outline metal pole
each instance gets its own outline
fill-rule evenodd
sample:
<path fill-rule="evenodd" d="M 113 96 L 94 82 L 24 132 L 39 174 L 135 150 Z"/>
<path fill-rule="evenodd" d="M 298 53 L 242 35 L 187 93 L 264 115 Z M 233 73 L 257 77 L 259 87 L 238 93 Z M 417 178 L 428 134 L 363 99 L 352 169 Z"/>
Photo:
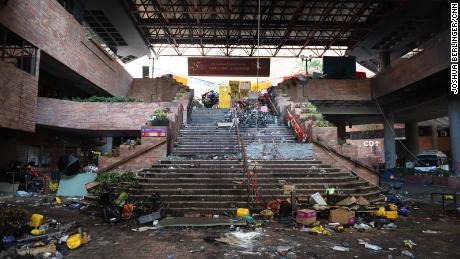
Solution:
<path fill-rule="evenodd" d="M 306 70 L 305 68 L 306 74 L 306 78 L 308 75 L 308 58 L 305 59 L 306 65 Z"/>

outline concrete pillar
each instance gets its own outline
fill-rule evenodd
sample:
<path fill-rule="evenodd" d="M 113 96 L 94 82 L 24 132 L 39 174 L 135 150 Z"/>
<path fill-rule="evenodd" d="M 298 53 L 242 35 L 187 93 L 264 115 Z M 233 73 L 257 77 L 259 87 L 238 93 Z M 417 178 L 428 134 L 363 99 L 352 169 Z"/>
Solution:
<path fill-rule="evenodd" d="M 417 122 L 406 122 L 405 125 L 405 134 L 407 146 L 409 150 L 413 155 L 417 155 L 419 151 L 419 140 L 418 127 Z M 411 156 L 409 156 L 409 160 L 413 161 L 415 159 Z"/>
<path fill-rule="evenodd" d="M 337 134 L 339 141 L 339 143 L 345 143 L 346 139 L 346 125 L 342 124 L 338 124 L 340 125 L 337 125 Z"/>
<path fill-rule="evenodd" d="M 379 70 L 381 71 L 385 68 L 389 66 L 391 61 L 390 58 L 390 51 L 386 50 L 379 53 Z"/>
<path fill-rule="evenodd" d="M 452 160 L 452 164 L 455 171 L 456 176 L 460 177 L 460 97 L 458 96 L 452 97 L 449 99 L 448 110 L 449 119 L 450 137 L 451 146 Z"/>
<path fill-rule="evenodd" d="M 113 137 L 106 137 L 106 143 L 105 145 L 101 147 L 101 151 L 102 153 L 106 153 L 112 150 L 113 146 Z"/>
<path fill-rule="evenodd" d="M 432 149 L 434 150 L 438 150 L 439 147 L 438 142 L 438 138 L 437 125 L 431 125 L 431 129 L 432 143 Z"/>
<path fill-rule="evenodd" d="M 384 119 L 384 150 L 386 169 L 393 168 L 396 166 L 396 149 L 395 145 L 394 126 L 394 113 L 392 112 L 386 112 L 385 115 L 386 119 Z"/>

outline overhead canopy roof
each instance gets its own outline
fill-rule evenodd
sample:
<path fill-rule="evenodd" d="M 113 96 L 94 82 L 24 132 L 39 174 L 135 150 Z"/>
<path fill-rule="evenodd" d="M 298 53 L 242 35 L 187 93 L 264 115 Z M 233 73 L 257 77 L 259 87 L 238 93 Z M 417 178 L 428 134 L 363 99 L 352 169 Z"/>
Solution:
<path fill-rule="evenodd" d="M 393 11 L 406 1 L 402 0 L 371 0 L 367 1 L 353 0 L 318 1 L 288 0 L 271 1 L 263 0 L 258 1 L 254 0 L 127 0 L 128 11 L 147 44 L 152 46 L 157 53 L 169 49 L 175 51 L 170 55 L 215 55 L 216 51 L 229 56 L 256 56 L 258 44 L 261 49 L 259 56 L 296 56 L 313 51 L 315 56 L 323 56 L 327 50 L 334 50 L 339 54 L 344 54 L 346 49 L 352 49 L 389 13 Z M 258 31 L 259 7 L 260 9 L 260 35 Z"/>

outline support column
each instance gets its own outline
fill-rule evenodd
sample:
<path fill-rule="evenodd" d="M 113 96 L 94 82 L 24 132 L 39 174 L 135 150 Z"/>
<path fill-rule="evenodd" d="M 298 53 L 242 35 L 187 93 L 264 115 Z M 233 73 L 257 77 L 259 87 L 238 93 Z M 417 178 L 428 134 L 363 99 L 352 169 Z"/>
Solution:
<path fill-rule="evenodd" d="M 419 152 L 419 138 L 418 127 L 417 122 L 406 122 L 405 125 L 405 134 L 407 146 L 409 150 L 413 155 L 417 155 Z M 411 155 L 410 157 L 410 161 L 414 160 L 414 159 Z"/>
<path fill-rule="evenodd" d="M 432 143 L 432 149 L 434 150 L 438 150 L 439 147 L 438 142 L 438 138 L 437 125 L 431 125 L 431 129 Z"/>
<path fill-rule="evenodd" d="M 379 71 L 381 71 L 390 65 L 391 62 L 390 57 L 390 51 L 386 50 L 379 53 Z"/>
<path fill-rule="evenodd" d="M 106 137 L 106 143 L 105 145 L 101 147 L 101 151 L 102 153 L 106 153 L 112 150 L 113 146 L 113 137 Z"/>
<path fill-rule="evenodd" d="M 384 150 L 386 169 L 394 168 L 396 165 L 396 150 L 395 146 L 394 125 L 394 113 L 392 112 L 386 112 L 385 115 L 386 119 L 384 119 Z"/>
<path fill-rule="evenodd" d="M 342 124 L 338 124 L 340 125 L 337 125 L 337 134 L 339 141 L 339 143 L 345 143 L 346 139 L 346 125 Z"/>
<path fill-rule="evenodd" d="M 460 96 L 453 96 L 449 99 L 448 110 L 449 120 L 450 136 L 452 159 L 453 168 L 455 171 L 455 175 L 460 177 Z"/>

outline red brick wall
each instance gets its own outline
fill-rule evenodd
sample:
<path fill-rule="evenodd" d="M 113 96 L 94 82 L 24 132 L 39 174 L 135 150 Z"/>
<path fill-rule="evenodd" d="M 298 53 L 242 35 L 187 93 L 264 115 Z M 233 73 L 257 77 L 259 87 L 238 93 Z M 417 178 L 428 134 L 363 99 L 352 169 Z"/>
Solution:
<path fill-rule="evenodd" d="M 175 80 L 163 77 L 157 78 L 139 78 L 133 79 L 131 94 L 135 99 L 140 100 L 144 102 L 152 102 L 159 101 L 168 102 L 173 100 L 177 93 L 179 89 L 180 84 L 177 82 Z"/>
<path fill-rule="evenodd" d="M 370 80 L 331 80 L 320 79 L 316 80 L 310 80 L 306 86 L 303 93 L 305 97 L 309 100 L 371 100 L 370 87 Z"/>
<path fill-rule="evenodd" d="M 379 176 L 373 172 L 366 168 L 358 165 L 354 163 L 331 152 L 327 152 L 316 144 L 314 147 L 314 158 L 321 161 L 325 164 L 333 165 L 333 167 L 341 169 L 342 172 L 349 172 L 352 170 L 361 178 L 365 180 L 374 185 L 378 185 L 379 180 Z"/>
<path fill-rule="evenodd" d="M 312 127 L 312 138 L 315 140 L 328 145 L 337 145 L 338 143 L 337 131 L 337 127 Z"/>
<path fill-rule="evenodd" d="M 159 160 L 164 159 L 167 155 L 167 142 L 143 154 L 131 159 L 116 168 L 121 170 L 140 169 L 149 168 Z M 135 153 L 149 146 L 154 145 L 162 141 L 166 140 L 166 137 L 142 137 L 141 140 L 142 144 L 134 147 L 128 151 L 120 146 L 120 157 L 112 157 L 100 156 L 98 162 L 98 168 L 105 168 L 110 165 L 121 160 L 126 157 Z"/>
<path fill-rule="evenodd" d="M 0 23 L 25 39 L 63 64 L 101 88 L 113 95 L 127 95 L 132 82 L 132 78 L 128 73 L 117 61 L 113 59 L 100 49 L 98 45 L 87 39 L 85 31 L 79 23 L 55 0 L 9 0 L 6 6 L 0 6 Z"/>
<path fill-rule="evenodd" d="M 432 144 L 432 137 L 430 136 L 419 136 L 419 147 L 420 151 L 432 150 L 434 149 Z M 442 151 L 446 153 L 450 153 L 451 148 L 450 143 L 450 138 L 448 137 L 438 137 L 438 150 Z"/>
<path fill-rule="evenodd" d="M 143 103 L 139 102 L 129 103 L 86 103 L 38 97 L 37 124 L 62 128 L 67 128 L 87 130 L 140 130 L 140 127 L 144 125 L 148 119 L 159 107 L 164 108 L 171 107 L 171 112 L 168 116 L 170 120 L 174 120 L 175 116 L 181 103 Z"/>
<path fill-rule="evenodd" d="M 299 81 L 292 80 L 284 81 L 277 86 L 283 88 L 285 93 L 295 102 L 299 102 L 309 100 L 371 100 L 370 87 L 370 80 L 339 80 L 320 79 L 316 80 L 311 80 L 305 85 L 299 83 Z"/>
<path fill-rule="evenodd" d="M 31 75 L 17 68 L 13 64 L 5 63 L 0 61 L 0 127 L 2 127 L 32 132 L 35 131 L 35 124 L 38 84 L 37 77 Z"/>

